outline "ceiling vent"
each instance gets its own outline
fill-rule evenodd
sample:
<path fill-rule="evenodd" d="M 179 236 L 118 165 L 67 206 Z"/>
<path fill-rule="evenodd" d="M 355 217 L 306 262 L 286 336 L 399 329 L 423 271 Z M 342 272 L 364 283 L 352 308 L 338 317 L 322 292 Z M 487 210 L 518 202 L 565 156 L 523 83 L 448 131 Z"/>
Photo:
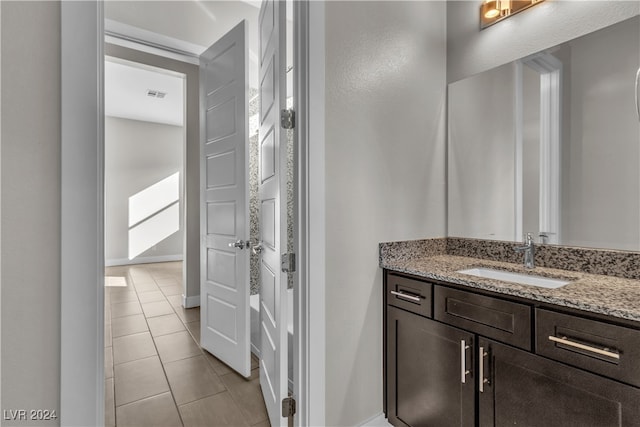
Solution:
<path fill-rule="evenodd" d="M 167 94 L 166 92 L 160 92 L 162 91 L 148 89 L 147 92 L 147 96 L 154 98 L 164 99 Z"/>

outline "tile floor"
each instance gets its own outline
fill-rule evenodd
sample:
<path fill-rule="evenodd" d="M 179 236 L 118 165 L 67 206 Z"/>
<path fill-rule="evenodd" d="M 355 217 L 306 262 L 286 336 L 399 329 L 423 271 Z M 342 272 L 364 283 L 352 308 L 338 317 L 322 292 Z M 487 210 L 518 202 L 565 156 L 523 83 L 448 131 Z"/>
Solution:
<path fill-rule="evenodd" d="M 252 375 L 247 381 L 199 346 L 200 330 L 200 308 L 186 309 L 182 308 L 182 262 L 169 262 L 106 268 L 106 284 L 118 284 L 127 286 L 106 286 L 105 291 L 105 426 L 131 426 L 141 427 L 182 426 L 270 426 L 260 388 L 257 359 L 252 359 Z"/>

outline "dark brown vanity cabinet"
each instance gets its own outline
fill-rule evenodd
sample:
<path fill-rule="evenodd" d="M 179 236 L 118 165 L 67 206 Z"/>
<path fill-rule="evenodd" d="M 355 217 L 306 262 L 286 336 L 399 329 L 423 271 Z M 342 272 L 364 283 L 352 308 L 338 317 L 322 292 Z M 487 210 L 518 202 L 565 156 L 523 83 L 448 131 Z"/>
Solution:
<path fill-rule="evenodd" d="M 434 321 L 394 307 L 389 307 L 387 313 L 387 361 L 388 417 L 391 423 L 397 426 L 436 426 L 440 427 L 475 426 L 475 390 L 473 378 L 473 334 Z"/>
<path fill-rule="evenodd" d="M 385 408 L 390 423 L 396 426 L 493 426 L 568 427 L 640 426 L 640 388 L 636 387 L 640 365 L 640 330 L 534 307 L 530 304 L 418 280 L 387 272 L 385 283 Z"/>
<path fill-rule="evenodd" d="M 640 390 L 615 381 L 556 362 L 537 355 L 483 338 L 479 338 L 478 345 L 483 356 L 479 359 L 479 378 L 482 378 L 483 385 L 479 391 L 479 426 L 584 427 L 616 427 L 640 425 Z"/>

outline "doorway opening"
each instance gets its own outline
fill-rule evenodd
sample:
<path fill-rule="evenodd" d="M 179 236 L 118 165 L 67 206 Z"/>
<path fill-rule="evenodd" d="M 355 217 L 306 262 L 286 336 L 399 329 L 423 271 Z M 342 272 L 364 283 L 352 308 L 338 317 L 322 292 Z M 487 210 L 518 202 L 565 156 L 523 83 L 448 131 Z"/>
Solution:
<path fill-rule="evenodd" d="M 171 71 L 107 56 L 105 62 L 105 267 L 172 261 L 182 261 L 184 256 L 184 184 L 185 120 L 184 97 L 185 75 Z"/>
<path fill-rule="evenodd" d="M 63 3 L 61 12 L 62 34 L 62 133 L 63 137 L 62 158 L 62 246 L 61 266 L 62 288 L 61 305 L 63 309 L 61 347 L 61 411 L 68 423 L 85 424 L 101 424 L 103 419 L 104 363 L 103 307 L 104 287 L 103 178 L 103 65 L 103 52 L 111 56 L 114 50 L 127 57 L 137 37 L 129 38 L 114 47 L 103 8 L 124 6 L 139 9 L 141 2 L 114 2 L 107 4 Z M 301 343 L 295 343 L 294 354 L 299 353 L 295 387 L 300 389 L 300 420 L 309 418 L 307 399 L 311 382 L 308 377 L 313 377 L 313 391 L 323 390 L 321 378 L 324 371 L 323 351 L 306 351 L 309 346 L 323 348 L 323 340 L 319 338 L 311 344 L 308 339 L 309 326 L 314 332 L 325 311 L 321 308 L 309 316 L 309 294 L 306 283 L 309 279 L 308 258 L 309 247 L 314 251 L 323 244 L 309 244 L 308 222 L 310 201 L 305 190 L 308 186 L 308 151 L 309 84 L 304 78 L 297 83 L 301 100 L 299 105 L 301 145 L 299 166 L 303 171 L 296 193 L 301 195 L 300 214 L 300 242 L 297 246 L 300 262 L 298 275 L 303 278 L 295 306 L 295 325 L 302 325 L 299 331 Z M 187 90 L 191 82 L 197 81 L 197 66 L 195 79 L 191 79 L 195 55 L 189 55 L 188 49 L 174 48 L 161 57 L 170 59 L 179 70 L 187 75 Z M 297 29 L 296 39 L 301 40 L 303 47 L 297 46 L 299 70 L 296 74 L 308 76 L 306 47 L 310 44 L 308 24 Z M 160 14 L 171 19 L 157 21 L 149 18 L 149 14 L 138 11 L 134 18 L 150 24 L 173 22 L 183 14 Z M 185 262 L 196 261 L 196 267 L 185 266 L 187 295 L 192 282 L 188 277 L 191 271 L 198 271 L 197 257 L 189 256 L 189 246 L 185 247 Z M 299 22 L 308 23 L 312 7 L 296 3 Z M 323 420 L 323 392 L 317 394 L 313 419 Z M 139 50 L 144 56 L 151 52 L 158 55 L 158 43 L 151 43 Z M 172 8 L 187 2 L 147 2 Z M 86 305 L 90 310 L 65 310 L 66 307 Z M 323 307 L 324 301 L 320 290 L 314 305 Z M 313 35 L 322 34 L 321 25 L 314 25 Z M 198 199 L 191 194 L 186 194 L 185 204 Z M 311 227 L 312 237 L 321 231 L 323 227 Z M 183 306 L 192 306 L 193 302 L 185 295 Z M 197 19 L 185 20 L 190 31 Z M 199 2 L 188 2 L 196 9 L 206 5 Z M 106 16 L 114 18 L 113 14 L 106 10 Z M 185 181 L 190 181 L 187 167 Z M 95 282 L 100 284 L 95 287 L 86 284 Z M 320 82 L 314 74 L 310 80 Z"/>
<path fill-rule="evenodd" d="M 148 399 L 165 408 L 176 407 L 169 417 L 176 415 L 184 423 L 189 416 L 189 405 L 211 407 L 214 400 L 229 396 L 231 400 L 221 406 L 233 408 L 234 384 L 226 384 L 229 378 L 237 378 L 226 365 L 200 348 L 200 323 L 198 294 L 189 293 L 189 285 L 196 282 L 188 277 L 190 258 L 185 252 L 184 274 L 180 274 L 181 263 L 167 254 L 155 255 L 163 244 L 181 234 L 189 220 L 191 205 L 186 206 L 182 198 L 176 201 L 169 196 L 160 197 L 155 207 L 149 204 L 150 196 L 159 187 L 174 187 L 177 181 L 181 196 L 189 192 L 185 182 L 193 172 L 188 160 L 189 155 L 187 147 L 184 152 L 183 170 L 154 183 L 135 194 L 129 207 L 144 206 L 143 212 L 127 222 L 129 237 L 126 260 L 119 262 L 112 260 L 125 258 L 110 257 L 109 217 L 105 234 L 107 272 L 116 276 L 117 282 L 129 283 L 130 289 L 118 289 L 114 286 L 109 287 L 106 306 L 116 304 L 117 315 L 113 316 L 115 310 L 105 310 L 111 330 L 104 333 L 111 344 L 111 354 L 105 354 L 106 360 L 112 362 L 112 369 L 106 368 L 112 379 L 107 381 L 106 398 L 114 400 L 107 408 L 107 424 L 115 425 L 119 419 L 127 420 L 136 406 L 149 403 Z M 250 241 L 260 241 L 258 189 L 259 151 L 258 135 L 260 102 L 259 90 L 250 85 L 249 91 L 248 119 L 249 123 L 248 146 L 251 158 L 249 171 L 251 211 Z M 172 209 L 181 212 L 179 228 L 163 240 L 153 239 L 144 240 L 140 243 L 131 242 L 132 231 L 156 215 L 171 216 Z M 157 393 L 150 396 L 135 393 L 128 397 L 123 391 L 127 384 L 118 385 L 118 372 L 127 372 L 130 366 L 136 366 L 140 369 L 155 369 L 158 376 L 158 387 L 145 393 Z M 172 365 L 183 362 L 194 379 L 206 381 L 199 385 L 206 392 L 185 397 L 181 395 L 171 375 Z M 289 225 L 286 250 L 293 253 L 293 161 L 293 132 L 288 132 L 287 193 Z M 253 357 L 249 382 L 256 385 L 255 391 L 259 391 L 258 362 L 260 341 L 259 328 L 253 320 L 251 329 Z M 289 340 L 289 388 L 293 391 L 293 297 L 287 299 Z M 252 253 L 250 267 L 251 300 L 255 300 L 260 288 L 258 255 Z M 171 356 L 164 355 L 164 341 L 179 338 L 184 352 L 179 360 L 171 360 Z M 235 402 L 246 421 L 261 422 L 262 410 Z M 135 355 L 125 356 L 117 349 L 124 341 L 136 341 L 142 349 Z M 129 39 L 128 45 L 106 46 L 107 53 L 136 50 Z M 288 72 L 287 108 L 292 108 L 292 73 Z M 109 163 L 109 118 L 107 118 L 105 163 Z M 147 96 L 166 98 L 162 89 L 147 89 Z M 182 73 L 186 94 L 192 76 Z M 107 178 L 105 196 L 109 198 L 110 184 Z M 185 61 L 183 66 L 194 68 L 194 61 Z M 138 51 L 137 55 L 147 59 L 152 55 Z M 185 235 L 184 246 L 188 246 L 189 236 Z M 195 350 L 190 339 L 194 340 L 199 350 Z M 173 403 L 169 402 L 166 392 L 173 398 Z M 121 307 L 128 307 L 131 311 L 121 311 Z M 184 286 L 184 294 L 180 295 L 180 288 Z M 291 290 L 294 279 L 289 278 Z M 153 420 L 145 420 L 150 426 Z M 165 379 L 160 378 L 163 370 Z M 214 375 L 209 375 L 212 367 Z M 128 357 L 140 357 L 133 360 Z M 147 364 L 139 361 L 145 359 Z"/>

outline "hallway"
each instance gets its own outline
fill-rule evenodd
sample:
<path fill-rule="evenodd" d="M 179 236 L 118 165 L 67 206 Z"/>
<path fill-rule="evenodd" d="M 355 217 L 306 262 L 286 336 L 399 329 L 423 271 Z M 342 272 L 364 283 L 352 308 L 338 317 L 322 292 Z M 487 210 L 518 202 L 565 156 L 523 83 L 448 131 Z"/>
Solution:
<path fill-rule="evenodd" d="M 252 357 L 252 374 L 249 380 L 244 379 L 199 346 L 200 328 L 200 308 L 186 309 L 182 308 L 182 262 L 162 263 L 105 268 L 105 426 L 131 426 L 270 426 L 260 388 L 258 362 L 256 358 Z"/>

